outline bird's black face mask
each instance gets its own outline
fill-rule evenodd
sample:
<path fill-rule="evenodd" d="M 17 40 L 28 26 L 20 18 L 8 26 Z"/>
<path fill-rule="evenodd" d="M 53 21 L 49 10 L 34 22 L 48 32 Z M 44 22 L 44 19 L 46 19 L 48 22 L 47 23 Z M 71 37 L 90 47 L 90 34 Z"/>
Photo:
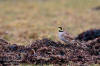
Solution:
<path fill-rule="evenodd" d="M 63 32 L 63 28 L 61 27 L 57 27 L 59 28 L 59 32 Z"/>

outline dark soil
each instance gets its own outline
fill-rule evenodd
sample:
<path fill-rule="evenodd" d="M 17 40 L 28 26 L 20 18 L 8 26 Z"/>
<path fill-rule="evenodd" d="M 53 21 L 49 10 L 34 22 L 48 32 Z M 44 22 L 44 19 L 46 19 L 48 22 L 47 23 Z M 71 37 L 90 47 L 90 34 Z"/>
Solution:
<path fill-rule="evenodd" d="M 25 46 L 23 46 L 15 44 L 11 44 L 6 41 L 2 39 L 0 39 L 0 64 L 4 66 L 5 65 L 7 65 L 11 63 L 16 64 L 22 63 L 41 64 L 63 64 L 67 63 L 66 64 L 70 62 L 70 61 L 76 63 L 81 64 L 79 65 L 86 64 L 91 64 L 93 63 L 98 64 L 96 63 L 100 64 L 100 38 L 96 38 L 96 39 L 85 42 L 82 44 L 80 42 L 80 45 L 72 44 L 63 44 L 60 42 L 56 42 L 46 38 L 45 39 L 39 40 L 34 41 L 32 44 Z M 88 48 L 85 48 L 81 45 L 83 45 L 87 47 Z"/>
<path fill-rule="evenodd" d="M 81 33 L 75 38 L 76 40 L 85 41 L 93 40 L 94 39 L 100 37 L 100 29 L 90 29 L 92 30 L 88 30 Z"/>

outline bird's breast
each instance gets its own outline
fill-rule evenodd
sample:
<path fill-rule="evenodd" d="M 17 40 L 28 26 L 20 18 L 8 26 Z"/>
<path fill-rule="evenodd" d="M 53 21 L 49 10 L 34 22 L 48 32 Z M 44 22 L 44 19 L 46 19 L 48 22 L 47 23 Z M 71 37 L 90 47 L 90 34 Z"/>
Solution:
<path fill-rule="evenodd" d="M 63 32 L 59 32 L 58 37 L 62 40 L 64 40 L 63 34 L 65 33 Z"/>

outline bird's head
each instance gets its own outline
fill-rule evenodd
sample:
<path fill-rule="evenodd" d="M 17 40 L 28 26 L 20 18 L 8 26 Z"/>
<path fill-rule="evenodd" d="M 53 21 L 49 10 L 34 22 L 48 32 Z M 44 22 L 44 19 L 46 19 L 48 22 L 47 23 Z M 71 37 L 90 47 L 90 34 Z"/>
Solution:
<path fill-rule="evenodd" d="M 64 32 L 62 27 L 58 27 L 59 32 Z"/>

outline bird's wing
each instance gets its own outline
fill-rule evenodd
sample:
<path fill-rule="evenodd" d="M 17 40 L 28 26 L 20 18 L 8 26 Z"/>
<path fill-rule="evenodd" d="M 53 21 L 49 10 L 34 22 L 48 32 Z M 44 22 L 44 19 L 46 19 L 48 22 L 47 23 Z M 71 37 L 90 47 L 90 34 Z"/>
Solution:
<path fill-rule="evenodd" d="M 67 32 L 66 31 L 63 35 L 63 37 L 67 40 L 73 40 L 74 38 L 72 35 Z"/>

